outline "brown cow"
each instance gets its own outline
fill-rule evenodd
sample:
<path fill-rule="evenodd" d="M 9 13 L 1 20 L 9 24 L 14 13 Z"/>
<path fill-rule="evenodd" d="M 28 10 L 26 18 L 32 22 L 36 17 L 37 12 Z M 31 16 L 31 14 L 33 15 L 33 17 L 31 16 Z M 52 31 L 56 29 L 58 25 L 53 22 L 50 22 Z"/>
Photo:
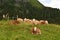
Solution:
<path fill-rule="evenodd" d="M 15 25 L 20 23 L 20 22 L 16 20 L 13 20 L 9 21 L 9 24 L 14 24 Z"/>
<path fill-rule="evenodd" d="M 33 35 L 34 34 L 41 34 L 41 30 L 39 28 L 35 27 L 33 27 L 31 31 Z"/>
<path fill-rule="evenodd" d="M 48 24 L 48 21 L 46 20 L 40 20 L 40 24 Z"/>
<path fill-rule="evenodd" d="M 31 19 L 29 19 L 25 18 L 24 20 L 24 24 L 25 23 L 33 24 Z"/>

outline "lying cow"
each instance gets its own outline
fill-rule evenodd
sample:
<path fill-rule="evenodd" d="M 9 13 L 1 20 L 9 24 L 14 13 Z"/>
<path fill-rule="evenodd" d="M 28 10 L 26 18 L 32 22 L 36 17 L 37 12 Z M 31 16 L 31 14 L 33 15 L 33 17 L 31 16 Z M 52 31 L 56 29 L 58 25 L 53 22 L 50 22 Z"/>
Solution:
<path fill-rule="evenodd" d="M 12 20 L 8 23 L 10 24 L 14 24 L 15 25 L 20 23 L 20 22 L 16 20 Z"/>
<path fill-rule="evenodd" d="M 41 30 L 39 28 L 35 27 L 33 27 L 31 31 L 33 35 L 34 34 L 41 34 Z"/>
<path fill-rule="evenodd" d="M 46 20 L 40 20 L 40 24 L 48 24 L 48 21 Z"/>

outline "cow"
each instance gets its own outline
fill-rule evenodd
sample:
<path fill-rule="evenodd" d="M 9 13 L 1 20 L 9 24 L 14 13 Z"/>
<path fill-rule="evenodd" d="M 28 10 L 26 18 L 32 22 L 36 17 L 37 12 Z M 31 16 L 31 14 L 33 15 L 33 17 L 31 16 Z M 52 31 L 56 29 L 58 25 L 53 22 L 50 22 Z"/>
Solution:
<path fill-rule="evenodd" d="M 17 21 L 22 22 L 23 22 L 23 19 L 21 18 L 17 18 Z"/>
<path fill-rule="evenodd" d="M 11 20 L 10 19 L 9 24 L 13 24 L 16 25 L 20 23 L 19 21 L 15 20 Z"/>
<path fill-rule="evenodd" d="M 41 34 L 41 30 L 39 28 L 35 27 L 34 26 L 31 30 L 32 34 Z"/>

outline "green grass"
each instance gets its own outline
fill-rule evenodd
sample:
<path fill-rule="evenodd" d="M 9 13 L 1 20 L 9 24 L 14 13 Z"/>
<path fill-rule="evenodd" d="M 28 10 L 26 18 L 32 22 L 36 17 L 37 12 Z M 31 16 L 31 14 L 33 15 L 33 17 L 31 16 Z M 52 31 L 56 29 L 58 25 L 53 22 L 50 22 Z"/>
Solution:
<path fill-rule="evenodd" d="M 23 22 L 18 25 L 12 25 L 7 23 L 10 21 L 0 21 L 0 40 L 60 40 L 60 25 L 53 24 L 43 25 L 34 25 L 23 23 Z M 31 34 L 31 29 L 33 25 L 33 27 L 36 26 L 41 29 L 42 34 L 40 35 Z"/>

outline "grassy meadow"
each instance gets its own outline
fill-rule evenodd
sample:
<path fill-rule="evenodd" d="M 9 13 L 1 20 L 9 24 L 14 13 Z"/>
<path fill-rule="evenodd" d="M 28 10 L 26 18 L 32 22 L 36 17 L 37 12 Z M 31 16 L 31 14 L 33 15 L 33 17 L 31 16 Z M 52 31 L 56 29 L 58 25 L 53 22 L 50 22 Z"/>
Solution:
<path fill-rule="evenodd" d="M 53 24 L 43 25 L 33 25 L 22 22 L 21 23 L 17 25 L 13 25 L 9 24 L 9 21 L 5 21 L 3 20 L 1 21 L 0 22 L 0 40 L 60 40 L 60 25 Z M 35 26 L 37 26 L 39 29 L 40 27 L 40 29 L 42 33 L 41 35 L 33 34 L 31 32 L 31 28 Z"/>

